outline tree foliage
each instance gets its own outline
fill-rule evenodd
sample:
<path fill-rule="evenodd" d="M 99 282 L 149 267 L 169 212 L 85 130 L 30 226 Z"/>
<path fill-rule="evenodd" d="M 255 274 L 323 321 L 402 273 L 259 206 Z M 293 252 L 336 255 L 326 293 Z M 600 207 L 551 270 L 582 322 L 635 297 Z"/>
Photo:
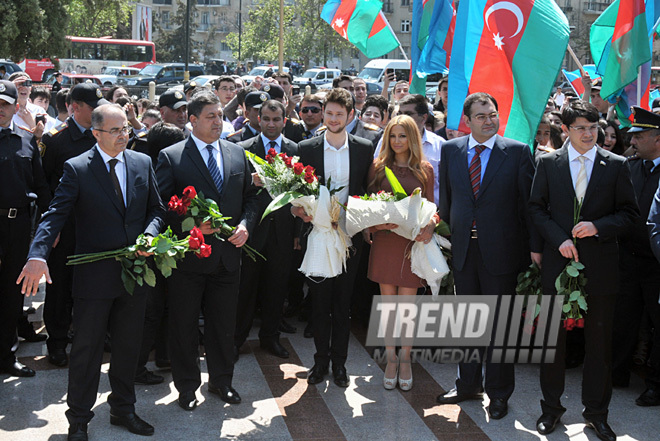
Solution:
<path fill-rule="evenodd" d="M 172 29 L 163 29 L 158 23 L 154 22 L 157 32 L 158 37 L 155 41 L 157 58 L 158 62 L 184 62 L 186 37 L 185 32 L 186 10 L 186 4 L 181 0 L 176 0 L 176 13 L 170 18 L 170 22 Z M 196 2 L 192 1 L 190 4 L 190 49 L 189 53 L 191 62 L 196 62 L 199 60 L 198 55 L 198 51 L 203 50 L 204 43 L 199 42 L 193 39 L 197 26 L 193 17 L 196 10 L 195 6 Z"/>
<path fill-rule="evenodd" d="M 12 60 L 19 61 L 25 57 L 38 59 L 51 57 L 63 51 L 66 43 L 65 39 L 67 18 L 65 6 L 70 0 L 0 0 L 0 14 L 2 21 L 0 26 L 3 37 L 0 41 L 0 53 L 11 58 Z"/>
<path fill-rule="evenodd" d="M 298 0 L 284 7 L 284 60 L 301 60 L 308 66 L 310 59 L 325 63 L 331 47 L 336 50 L 354 47 L 343 39 L 324 21 L 319 17 L 325 0 Z M 279 32 L 279 0 L 261 0 L 249 13 L 249 18 L 243 22 L 243 29 L 241 39 L 241 57 L 245 59 L 266 60 L 276 60 L 278 56 Z M 227 35 L 227 44 L 231 47 L 234 57 L 238 58 L 239 39 L 237 31 Z"/>
<path fill-rule="evenodd" d="M 68 0 L 66 8 L 66 12 L 69 16 L 69 22 L 67 28 L 67 35 L 87 37 L 97 37 L 110 36 L 116 38 L 125 38 L 130 36 L 130 32 L 131 15 L 135 7 L 129 0 Z M 129 35 L 124 35 L 128 27 Z"/>

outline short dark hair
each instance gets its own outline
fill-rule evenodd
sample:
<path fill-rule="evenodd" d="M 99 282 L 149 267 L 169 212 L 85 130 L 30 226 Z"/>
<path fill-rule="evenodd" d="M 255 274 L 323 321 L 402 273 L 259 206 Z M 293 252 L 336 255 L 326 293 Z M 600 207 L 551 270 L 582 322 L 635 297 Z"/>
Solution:
<path fill-rule="evenodd" d="M 338 104 L 346 109 L 348 114 L 352 111 L 354 107 L 353 102 L 354 98 L 350 92 L 342 88 L 334 88 L 326 95 L 324 103 L 324 107 L 329 103 L 334 103 Z"/>
<path fill-rule="evenodd" d="M 406 105 L 415 105 L 415 112 L 421 115 L 428 114 L 429 112 L 428 103 L 427 99 L 423 95 L 415 94 L 408 94 L 401 99 L 398 103 L 399 107 Z"/>
<path fill-rule="evenodd" d="M 562 121 L 564 125 L 568 127 L 576 121 L 576 119 L 581 117 L 586 119 L 587 121 L 597 123 L 600 118 L 598 110 L 593 104 L 580 100 L 573 103 L 571 103 L 562 110 Z"/>
<path fill-rule="evenodd" d="M 257 91 L 256 87 L 251 86 L 247 86 L 238 91 L 236 97 L 239 105 L 243 105 L 245 102 L 245 97 L 251 92 Z"/>
<path fill-rule="evenodd" d="M 215 88 L 216 90 L 219 89 L 220 85 L 220 83 L 225 82 L 230 82 L 235 85 L 235 82 L 233 77 L 229 75 L 223 75 L 221 76 L 215 80 Z"/>
<path fill-rule="evenodd" d="M 156 119 L 160 122 L 162 119 L 161 115 L 159 111 L 155 109 L 146 109 L 142 115 L 142 121 L 146 118 L 152 118 Z"/>
<path fill-rule="evenodd" d="M 9 76 L 8 81 L 10 81 L 12 82 L 18 78 L 24 77 L 25 78 L 29 80 L 31 80 L 31 77 L 26 72 L 22 71 L 18 71 L 13 73 Z"/>
<path fill-rule="evenodd" d="M 272 75 L 272 78 L 276 78 L 274 79 L 280 78 L 284 78 L 288 79 L 289 83 L 293 83 L 293 79 L 290 73 L 282 71 L 283 72 L 278 71 Z"/>
<path fill-rule="evenodd" d="M 264 102 L 259 109 L 259 116 L 261 117 L 262 116 L 262 112 L 264 108 L 267 108 L 268 110 L 275 111 L 279 110 L 281 112 L 283 119 L 286 118 L 286 109 L 284 105 L 284 104 L 279 101 L 271 99 Z"/>
<path fill-rule="evenodd" d="M 36 86 L 32 88 L 30 95 L 30 100 L 34 101 L 34 99 L 39 97 L 44 98 L 50 101 L 51 97 L 51 95 L 50 90 L 42 86 Z"/>
<path fill-rule="evenodd" d="M 63 88 L 56 93 L 55 100 L 55 106 L 58 113 L 65 113 L 68 111 L 67 104 L 70 104 L 69 94 L 70 88 Z"/>
<path fill-rule="evenodd" d="M 351 76 L 342 74 L 334 79 L 333 82 L 333 88 L 338 88 L 340 83 L 344 81 L 350 81 L 351 83 L 353 82 L 353 78 Z"/>
<path fill-rule="evenodd" d="M 159 122 L 152 126 L 147 135 L 147 141 L 148 151 L 156 156 L 161 150 L 185 139 L 184 131 L 172 124 Z"/>
<path fill-rule="evenodd" d="M 141 98 L 137 100 L 137 104 L 141 105 L 144 108 L 142 109 L 147 109 L 151 103 L 151 102 L 152 101 L 147 98 Z"/>
<path fill-rule="evenodd" d="M 448 83 L 448 76 L 446 76 L 439 80 L 437 89 L 440 90 L 443 83 Z"/>
<path fill-rule="evenodd" d="M 463 108 L 463 112 L 466 117 L 471 118 L 471 110 L 472 105 L 476 103 L 482 104 L 486 104 L 492 103 L 497 111 L 498 110 L 498 106 L 497 102 L 493 96 L 487 93 L 482 92 L 478 92 L 470 95 L 465 99 Z"/>
<path fill-rule="evenodd" d="M 195 93 L 195 94 L 188 103 L 188 115 L 190 116 L 195 115 L 193 116 L 199 117 L 204 107 L 208 105 L 216 105 L 220 103 L 219 99 L 213 92 L 205 90 L 200 91 Z"/>
<path fill-rule="evenodd" d="M 112 87 L 106 92 L 105 99 L 111 102 L 115 91 L 119 89 L 125 89 L 124 87 L 119 85 L 116 85 Z"/>
<path fill-rule="evenodd" d="M 381 95 L 371 95 L 366 98 L 363 108 L 365 110 L 369 107 L 376 107 L 380 110 L 381 118 L 384 118 L 385 112 L 387 112 L 389 103 L 385 97 Z"/>
<path fill-rule="evenodd" d="M 319 104 L 322 108 L 323 106 L 323 98 L 320 96 L 316 94 L 307 94 L 309 95 L 305 95 L 302 99 L 301 102 L 305 101 Z"/>

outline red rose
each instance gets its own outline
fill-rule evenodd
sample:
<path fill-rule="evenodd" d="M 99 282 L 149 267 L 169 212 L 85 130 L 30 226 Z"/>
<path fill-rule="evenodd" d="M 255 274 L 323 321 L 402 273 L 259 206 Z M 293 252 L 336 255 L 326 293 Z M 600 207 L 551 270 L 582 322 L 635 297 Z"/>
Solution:
<path fill-rule="evenodd" d="M 190 234 L 188 241 L 189 249 L 192 250 L 196 250 L 200 249 L 201 245 L 202 245 L 199 240 L 191 235 Z"/>
<path fill-rule="evenodd" d="M 304 180 L 308 183 L 310 184 L 314 182 L 315 178 L 316 177 L 312 174 L 305 173 Z"/>
<path fill-rule="evenodd" d="M 283 152 L 282 151 L 279 155 L 283 160 L 287 158 L 287 155 Z"/>
<path fill-rule="evenodd" d="M 296 175 L 300 175 L 303 173 L 304 169 L 304 165 L 298 162 L 293 165 L 293 170 Z"/>
<path fill-rule="evenodd" d="M 205 240 L 203 235 L 201 231 L 198 227 L 193 227 L 193 228 L 190 232 L 190 236 L 198 240 L 200 243 L 201 244 L 205 243 Z"/>
<path fill-rule="evenodd" d="M 278 154 L 277 153 L 275 149 L 274 148 L 270 148 L 268 151 L 268 155 L 274 157 Z"/>
<path fill-rule="evenodd" d="M 563 324 L 564 328 L 568 331 L 572 330 L 575 326 L 576 321 L 575 320 L 574 318 L 568 318 L 564 320 Z"/>
<path fill-rule="evenodd" d="M 210 256 L 211 254 L 211 246 L 207 244 L 201 244 L 199 251 L 196 255 L 199 258 L 205 258 Z"/>
<path fill-rule="evenodd" d="M 576 320 L 576 327 L 580 328 L 584 328 L 584 318 L 580 318 Z"/>
<path fill-rule="evenodd" d="M 360 196 L 356 195 L 354 195 L 351 197 L 358 199 L 360 199 Z"/>
<path fill-rule="evenodd" d="M 187 211 L 187 207 L 183 202 L 178 196 L 174 195 L 169 202 L 168 205 L 169 210 L 176 212 L 179 215 L 185 215 Z"/>
<path fill-rule="evenodd" d="M 316 171 L 315 170 L 313 167 L 309 166 L 305 166 L 305 170 L 304 168 L 306 174 L 312 174 Z"/>
<path fill-rule="evenodd" d="M 285 157 L 284 160 L 284 162 L 287 167 L 288 168 L 292 168 L 292 164 L 291 159 L 290 157 Z"/>
<path fill-rule="evenodd" d="M 274 155 L 266 155 L 266 160 L 269 164 L 273 164 L 274 160 Z"/>
<path fill-rule="evenodd" d="M 191 200 L 195 198 L 197 194 L 196 190 L 193 186 L 189 186 L 183 189 L 183 196 L 184 200 Z"/>

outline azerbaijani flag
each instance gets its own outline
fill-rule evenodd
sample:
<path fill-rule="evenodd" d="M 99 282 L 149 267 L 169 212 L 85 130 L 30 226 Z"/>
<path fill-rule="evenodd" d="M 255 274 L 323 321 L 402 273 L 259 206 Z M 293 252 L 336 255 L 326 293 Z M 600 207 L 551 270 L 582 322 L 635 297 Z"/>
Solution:
<path fill-rule="evenodd" d="M 420 94 L 425 95 L 426 91 L 426 77 L 417 75 L 416 73 L 421 53 L 429 38 L 429 28 L 433 7 L 436 0 L 413 0 L 413 9 L 411 29 L 411 68 L 409 81 L 411 94 Z"/>
<path fill-rule="evenodd" d="M 581 81 L 581 73 L 579 69 L 569 72 L 562 68 L 562 72 L 564 76 L 578 96 L 582 96 L 584 92 L 584 87 Z M 588 73 L 592 81 L 600 78 L 600 74 L 597 73 L 595 65 L 591 64 L 589 65 L 582 65 L 583 69 Z"/>
<path fill-rule="evenodd" d="M 398 47 L 399 43 L 382 11 L 382 2 L 378 0 L 328 0 L 324 5 L 321 14 L 321 18 L 328 23 L 344 38 L 353 44 L 369 58 L 377 58 L 386 54 Z"/>
<path fill-rule="evenodd" d="M 463 102 L 468 95 L 477 92 L 487 92 L 497 100 L 500 114 L 500 134 L 530 144 L 533 139 L 555 80 L 562 64 L 569 37 L 568 21 L 554 0 L 472 0 L 459 2 L 451 56 L 452 60 L 449 73 L 448 128 L 468 131 L 461 118 Z"/>

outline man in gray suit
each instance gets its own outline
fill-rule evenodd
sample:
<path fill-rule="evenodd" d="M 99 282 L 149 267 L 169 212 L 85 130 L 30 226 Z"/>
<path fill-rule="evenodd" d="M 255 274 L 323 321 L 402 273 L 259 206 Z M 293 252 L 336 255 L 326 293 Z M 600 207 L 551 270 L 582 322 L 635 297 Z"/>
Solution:
<path fill-rule="evenodd" d="M 449 222 L 452 235 L 453 268 L 457 295 L 514 295 L 517 275 L 529 262 L 530 254 L 533 261 L 540 264 L 541 240 L 529 230 L 531 225 L 526 215 L 534 168 L 531 151 L 528 145 L 497 135 L 499 128 L 499 116 L 496 99 L 485 93 L 476 93 L 467 97 L 464 103 L 464 121 L 471 130 L 471 136 L 454 139 L 443 144 L 440 163 L 439 182 L 440 197 L 439 212 L 441 218 Z M 486 358 L 485 390 L 490 399 L 488 411 L 491 418 L 500 419 L 508 413 L 507 401 L 514 389 L 514 368 L 512 364 L 492 363 Z M 437 399 L 440 404 L 455 404 L 468 399 L 479 399 L 483 394 L 481 363 L 460 363 L 456 387 Z"/>

